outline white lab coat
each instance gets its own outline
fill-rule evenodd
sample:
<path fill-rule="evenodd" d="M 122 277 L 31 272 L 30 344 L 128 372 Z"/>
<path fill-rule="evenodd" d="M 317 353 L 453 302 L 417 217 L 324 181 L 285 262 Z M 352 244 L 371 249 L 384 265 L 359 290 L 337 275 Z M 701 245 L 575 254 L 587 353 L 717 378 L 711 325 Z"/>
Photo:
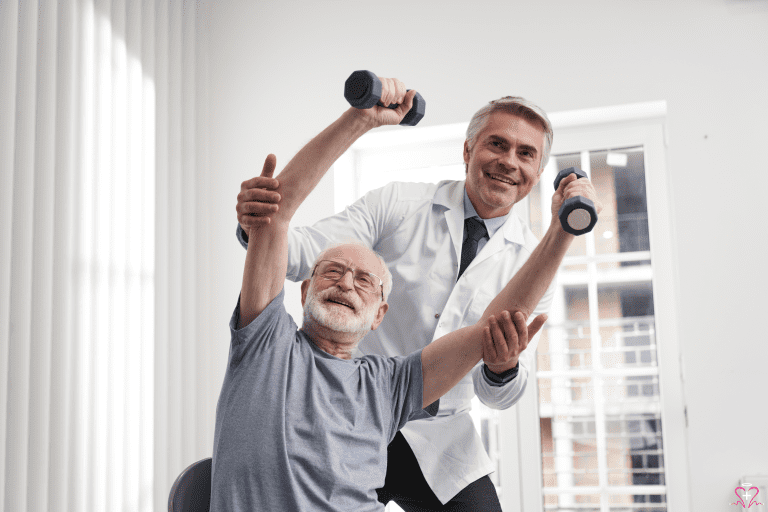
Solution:
<path fill-rule="evenodd" d="M 464 223 L 464 181 L 443 181 L 437 184 L 395 182 L 370 192 L 338 214 L 322 220 L 310 227 L 291 228 L 288 238 L 289 244 L 287 278 L 296 281 L 309 278 L 316 256 L 329 244 L 354 238 L 364 242 L 384 257 L 393 278 L 392 292 L 388 298 L 389 310 L 379 328 L 367 334 L 359 346 L 361 354 L 405 355 L 421 348 L 445 334 L 477 322 L 487 306 L 525 262 L 539 242 L 513 211 L 505 223 L 484 246 L 457 282 Z M 411 421 L 401 431 L 414 452 L 426 480 L 440 501 L 444 504 L 470 483 L 494 471 L 469 414 L 471 398 L 476 394 L 483 403 L 492 408 L 505 409 L 516 403 L 524 392 L 529 374 L 533 372 L 537 336 L 520 357 L 518 377 L 503 386 L 492 386 L 483 374 L 481 362 L 440 400 L 440 411 L 435 418 Z M 535 314 L 548 312 L 554 292 L 554 282 L 535 309 Z"/>

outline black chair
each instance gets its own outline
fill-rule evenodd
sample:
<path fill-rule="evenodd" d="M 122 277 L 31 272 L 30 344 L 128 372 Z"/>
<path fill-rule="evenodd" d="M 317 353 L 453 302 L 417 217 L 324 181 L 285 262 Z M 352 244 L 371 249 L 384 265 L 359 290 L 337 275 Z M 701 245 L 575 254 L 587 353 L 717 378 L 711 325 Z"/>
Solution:
<path fill-rule="evenodd" d="M 206 458 L 190 465 L 178 476 L 171 489 L 169 497 L 168 512 L 209 512 L 210 505 L 212 458 Z"/>

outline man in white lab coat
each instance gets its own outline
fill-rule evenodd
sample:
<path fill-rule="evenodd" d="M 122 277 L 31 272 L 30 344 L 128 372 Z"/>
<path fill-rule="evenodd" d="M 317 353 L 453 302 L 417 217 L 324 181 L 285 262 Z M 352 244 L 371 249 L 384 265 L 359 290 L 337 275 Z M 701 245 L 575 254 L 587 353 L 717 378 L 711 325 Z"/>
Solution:
<path fill-rule="evenodd" d="M 463 150 L 466 173 L 465 181 L 443 181 L 437 184 L 395 182 L 368 193 L 340 213 L 309 226 L 289 229 L 287 280 L 300 281 L 309 278 L 317 255 L 328 245 L 354 238 L 363 241 L 383 257 L 394 278 L 388 315 L 377 330 L 370 333 L 358 347 L 362 354 L 406 355 L 459 328 L 476 323 L 490 302 L 520 269 L 539 242 L 512 209 L 538 182 L 549 157 L 553 133 L 545 111 L 521 97 L 506 97 L 490 102 L 472 117 Z M 409 422 L 389 445 L 386 483 L 378 492 L 380 502 L 394 501 L 407 511 L 481 511 L 502 510 L 489 475 L 494 469 L 469 414 L 474 394 L 490 408 L 505 409 L 519 401 L 533 368 L 537 339 L 519 356 L 484 352 L 483 361 L 442 398 L 437 417 Z M 266 222 L 279 205 L 276 179 L 258 176 L 243 183 L 238 198 L 238 238 L 247 249 L 247 238 L 242 227 Z M 553 198 L 553 216 L 548 235 L 561 232 L 556 210 L 565 199 L 579 195 L 592 199 L 599 213 L 602 208 L 590 181 L 572 175 L 562 180 Z M 554 282 L 531 314 L 547 313 L 554 294 Z M 385 90 L 393 90 L 398 98 L 404 94 L 404 84 L 394 79 L 381 79 Z M 349 146 L 359 134 L 349 133 Z"/>

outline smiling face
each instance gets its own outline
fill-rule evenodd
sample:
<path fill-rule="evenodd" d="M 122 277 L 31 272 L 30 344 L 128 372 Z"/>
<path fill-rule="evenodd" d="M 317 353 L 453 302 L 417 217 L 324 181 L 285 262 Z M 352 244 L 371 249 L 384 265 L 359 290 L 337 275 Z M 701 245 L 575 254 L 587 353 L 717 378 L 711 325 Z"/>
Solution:
<path fill-rule="evenodd" d="M 316 274 L 309 280 L 302 282 L 302 303 L 304 307 L 304 323 L 311 323 L 330 331 L 341 333 L 358 333 L 361 337 L 370 330 L 377 328 L 383 319 L 388 306 L 381 299 L 381 288 L 373 294 L 357 289 L 354 284 L 353 272 L 347 272 L 339 281 L 331 281 Z M 357 270 L 367 271 L 379 276 L 384 276 L 384 270 L 380 262 L 373 252 L 357 245 L 345 245 L 330 250 L 323 254 L 322 259 L 342 262 L 347 265 L 351 265 Z"/>
<path fill-rule="evenodd" d="M 467 165 L 466 178 L 466 188 L 468 196 L 480 218 L 492 218 L 506 215 L 515 203 L 524 198 L 538 182 L 540 177 L 539 170 L 544 144 L 544 131 L 541 125 L 504 111 L 496 111 L 491 113 L 485 126 L 475 139 L 472 149 L 465 140 L 464 148 L 464 161 Z"/>

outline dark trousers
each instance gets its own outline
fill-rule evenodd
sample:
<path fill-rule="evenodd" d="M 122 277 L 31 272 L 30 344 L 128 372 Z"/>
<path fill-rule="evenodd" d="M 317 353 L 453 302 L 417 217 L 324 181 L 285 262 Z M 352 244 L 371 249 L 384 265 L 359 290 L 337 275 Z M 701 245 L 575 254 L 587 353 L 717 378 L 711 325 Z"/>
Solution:
<path fill-rule="evenodd" d="M 407 512 L 430 512 L 434 511 L 455 512 L 501 512 L 501 508 L 495 488 L 491 480 L 487 475 L 468 485 L 447 503 L 442 505 L 427 483 L 420 469 L 416 457 L 402 434 L 398 432 L 388 447 L 387 471 L 384 488 L 377 489 L 378 501 L 384 504 L 394 501 Z"/>

